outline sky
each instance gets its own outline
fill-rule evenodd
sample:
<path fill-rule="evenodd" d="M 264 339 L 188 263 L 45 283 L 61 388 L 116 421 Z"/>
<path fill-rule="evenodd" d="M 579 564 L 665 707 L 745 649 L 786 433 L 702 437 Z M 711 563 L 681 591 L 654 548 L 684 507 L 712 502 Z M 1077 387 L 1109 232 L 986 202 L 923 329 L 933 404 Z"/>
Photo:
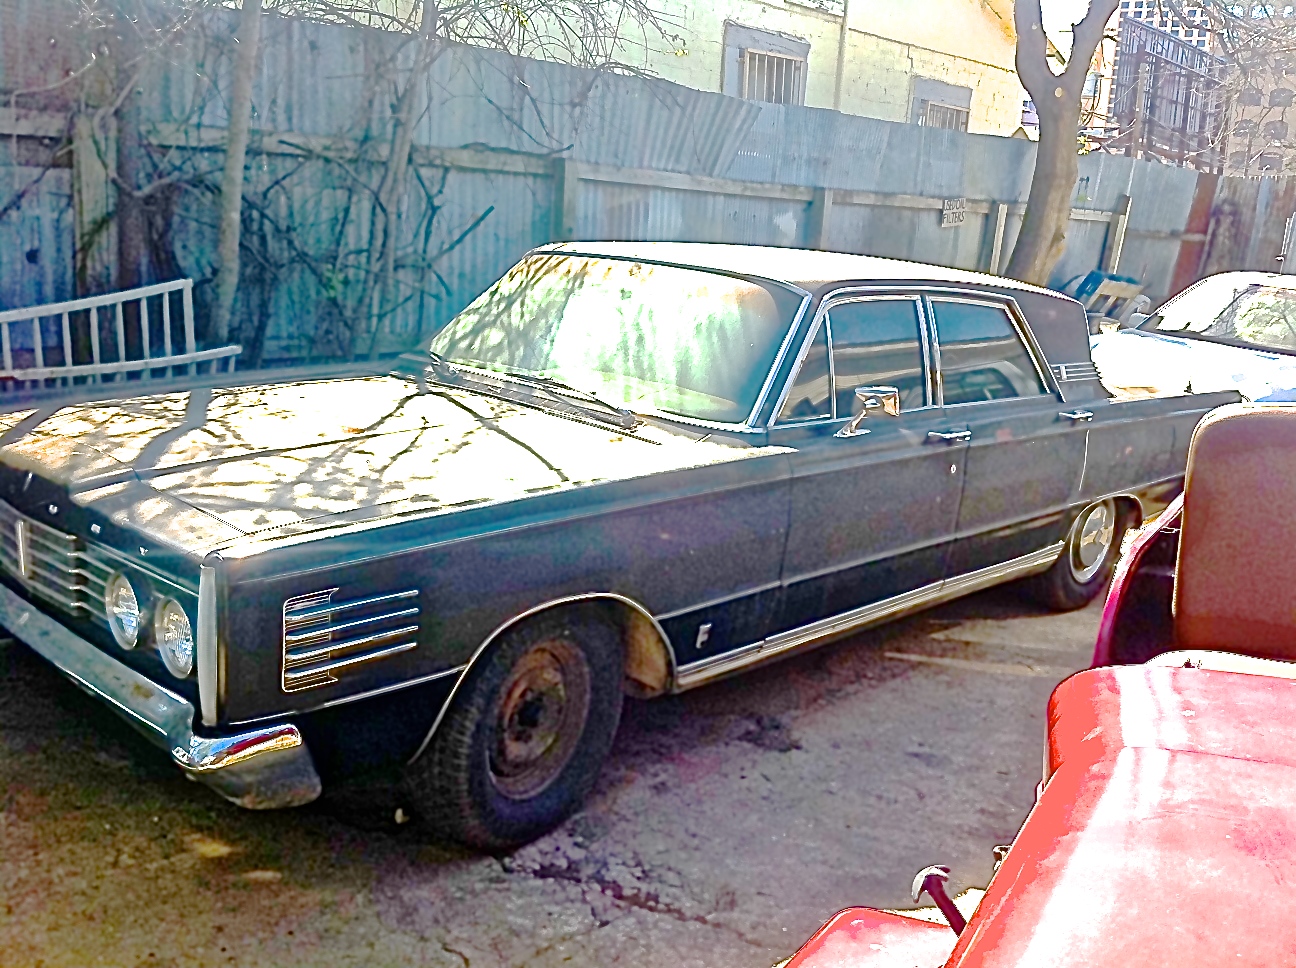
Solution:
<path fill-rule="evenodd" d="M 1069 56 L 1071 44 L 1070 27 L 1083 17 L 1088 7 L 1088 0 L 1042 0 L 1042 9 L 1045 32 L 1062 53 Z"/>

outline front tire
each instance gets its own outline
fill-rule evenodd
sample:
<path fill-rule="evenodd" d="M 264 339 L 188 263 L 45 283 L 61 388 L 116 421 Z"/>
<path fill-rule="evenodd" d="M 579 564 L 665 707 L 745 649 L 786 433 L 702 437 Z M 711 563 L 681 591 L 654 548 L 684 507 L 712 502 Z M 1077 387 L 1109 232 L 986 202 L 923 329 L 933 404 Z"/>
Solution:
<path fill-rule="evenodd" d="M 1060 557 L 1048 571 L 1031 580 L 1029 588 L 1033 597 L 1049 608 L 1059 611 L 1068 611 L 1084 607 L 1100 594 L 1110 579 L 1120 552 L 1121 540 L 1128 527 L 1128 516 L 1122 513 L 1114 500 L 1106 499 L 1086 507 L 1077 518 L 1068 534 Z"/>
<path fill-rule="evenodd" d="M 517 847 L 554 828 L 581 805 L 594 785 L 617 728 L 622 706 L 623 652 L 619 630 L 596 609 L 572 609 L 541 617 L 508 632 L 472 667 L 425 754 L 408 768 L 408 781 L 418 811 L 453 839 L 496 853 Z"/>

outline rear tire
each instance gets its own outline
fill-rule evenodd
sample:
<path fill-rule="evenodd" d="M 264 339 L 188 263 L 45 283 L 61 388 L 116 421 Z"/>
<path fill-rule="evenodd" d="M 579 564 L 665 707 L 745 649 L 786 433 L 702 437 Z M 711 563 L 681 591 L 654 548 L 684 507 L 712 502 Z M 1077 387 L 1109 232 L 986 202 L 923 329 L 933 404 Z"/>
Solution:
<path fill-rule="evenodd" d="M 539 618 L 507 632 L 471 669 L 426 752 L 407 769 L 408 783 L 416 808 L 434 828 L 475 848 L 500 853 L 524 844 L 557 826 L 581 805 L 593 787 L 618 726 L 622 704 L 623 650 L 619 630 L 595 609 L 569 609 Z"/>
<path fill-rule="evenodd" d="M 1052 610 L 1065 611 L 1083 608 L 1101 593 L 1110 579 L 1120 552 L 1122 538 L 1129 525 L 1129 515 L 1121 510 L 1114 500 L 1106 499 L 1086 507 L 1077 518 L 1068 534 L 1061 555 L 1048 571 L 1032 579 L 1027 586 L 1032 597 Z"/>

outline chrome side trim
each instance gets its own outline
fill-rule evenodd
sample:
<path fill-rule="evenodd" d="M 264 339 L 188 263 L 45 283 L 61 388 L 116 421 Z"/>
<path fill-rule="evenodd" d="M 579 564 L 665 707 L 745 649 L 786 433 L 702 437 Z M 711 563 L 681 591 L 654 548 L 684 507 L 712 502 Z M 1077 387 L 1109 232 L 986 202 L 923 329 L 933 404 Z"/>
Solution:
<path fill-rule="evenodd" d="M 917 589 L 791 630 L 784 632 L 724 654 L 688 664 L 677 670 L 673 692 L 681 692 L 774 658 L 816 641 L 878 623 L 1004 582 L 1046 570 L 1058 559 L 1064 542 L 1058 542 L 1036 552 L 948 580 L 935 582 Z"/>
<path fill-rule="evenodd" d="M 219 690 L 219 649 L 218 645 L 216 569 L 205 564 L 200 567 L 200 573 L 196 636 L 196 653 L 198 685 L 202 723 L 206 726 L 214 726 L 218 723 Z"/>
<path fill-rule="evenodd" d="M 365 663 L 390 657 L 417 648 L 420 609 L 417 603 L 419 591 L 414 589 L 351 600 L 334 602 L 333 597 L 340 588 L 334 587 L 288 598 L 283 604 L 281 686 L 283 692 L 288 693 L 337 684 L 335 673 Z M 345 621 L 337 621 L 337 615 L 357 614 Z"/>
<path fill-rule="evenodd" d="M 156 747 L 167 750 L 173 762 L 192 777 L 210 787 L 226 799 L 248 809 L 272 809 L 306 804 L 320 796 L 321 783 L 298 727 L 289 723 L 280 723 L 231 736 L 205 737 L 193 733 L 195 709 L 187 700 L 163 688 L 60 625 L 7 588 L 0 586 L 0 624 L 94 697 L 110 705 Z"/>
<path fill-rule="evenodd" d="M 665 647 L 668 665 L 667 682 L 673 682 L 677 675 L 677 663 L 674 649 L 669 637 L 657 619 L 642 605 L 629 597 L 614 592 L 601 592 L 574 595 L 552 600 L 526 610 L 502 623 L 486 637 L 473 653 L 466 664 L 462 666 L 460 674 L 423 741 L 407 762 L 411 764 L 418 760 L 427 748 L 474 666 L 501 635 L 519 623 L 533 616 L 560 606 L 581 602 L 613 601 L 628 606 L 650 622 Z"/>
<path fill-rule="evenodd" d="M 385 686 L 337 699 L 331 700 L 317 707 L 312 710 L 321 710 L 377 697 L 401 690 L 426 684 L 453 675 L 461 675 L 467 667 L 462 665 L 456 667 L 409 680 L 405 680 Z"/>
<path fill-rule="evenodd" d="M 1074 363 L 1064 363 L 1052 364 L 1050 368 L 1058 382 L 1072 382 L 1099 379 L 1100 375 L 1095 365 L 1091 362 L 1078 362 Z"/>

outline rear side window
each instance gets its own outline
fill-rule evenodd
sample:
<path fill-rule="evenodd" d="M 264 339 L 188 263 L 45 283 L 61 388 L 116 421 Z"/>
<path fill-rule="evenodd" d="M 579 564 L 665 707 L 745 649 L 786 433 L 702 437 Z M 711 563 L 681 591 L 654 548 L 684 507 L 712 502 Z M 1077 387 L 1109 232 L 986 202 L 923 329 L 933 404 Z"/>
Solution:
<path fill-rule="evenodd" d="M 932 303 L 940 349 L 940 360 L 945 406 L 1001 399 L 1043 395 L 1049 392 L 1042 380 L 1006 309 L 994 304 L 934 299 Z"/>

